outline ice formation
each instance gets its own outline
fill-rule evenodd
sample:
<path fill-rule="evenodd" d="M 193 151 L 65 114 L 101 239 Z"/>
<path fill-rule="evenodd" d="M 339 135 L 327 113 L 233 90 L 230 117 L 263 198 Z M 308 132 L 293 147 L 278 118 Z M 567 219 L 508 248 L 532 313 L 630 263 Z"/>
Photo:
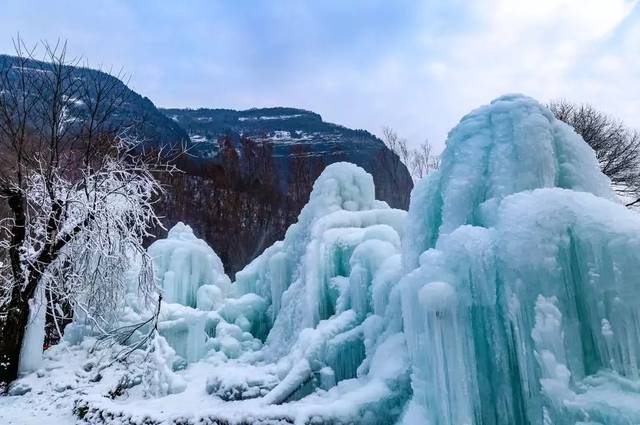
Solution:
<path fill-rule="evenodd" d="M 39 287 L 34 297 L 29 303 L 30 310 L 28 323 L 20 353 L 19 366 L 19 374 L 22 375 L 35 371 L 41 367 L 43 357 L 42 350 L 45 338 L 46 302 L 44 290 Z"/>
<path fill-rule="evenodd" d="M 170 232 L 167 239 L 156 241 L 149 249 L 163 299 L 158 322 L 159 335 L 154 343 L 151 369 L 159 369 L 157 374 L 151 373 L 149 394 L 159 396 L 183 392 L 186 388 L 173 372 L 202 363 L 207 365 L 206 383 L 200 390 L 223 400 L 258 400 L 262 406 L 274 406 L 273 416 L 314 417 L 334 418 L 336 423 L 364 415 L 385 417 L 387 422 L 397 420 L 410 393 L 410 381 L 397 284 L 401 273 L 401 238 L 406 212 L 389 208 L 386 203 L 375 200 L 373 178 L 358 166 L 338 162 L 328 167 L 316 181 L 309 201 L 283 239 L 268 249 L 237 275 L 237 280 L 231 287 L 216 254 L 185 225 L 179 222 Z M 150 315 L 132 296 L 125 309 L 124 323 L 136 323 Z"/>
<path fill-rule="evenodd" d="M 404 268 L 409 274 L 401 280 L 405 332 L 412 361 L 413 408 L 427 424 L 512 424 L 637 423 L 640 419 L 639 369 L 640 329 L 640 266 L 640 218 L 617 203 L 606 177 L 600 172 L 593 152 L 575 133 L 534 100 L 523 96 L 504 96 L 466 116 L 450 133 L 441 169 L 418 184 L 413 193 L 403 245 Z"/>
<path fill-rule="evenodd" d="M 237 274 L 236 282 L 230 284 L 215 253 L 184 224 L 177 225 L 166 238 L 149 247 L 164 296 L 158 328 L 172 349 L 159 338 L 154 362 L 163 373 L 152 380 L 156 395 L 172 394 L 172 401 L 206 400 L 212 408 L 188 412 L 175 408 L 175 414 L 235 421 L 282 420 L 289 423 L 444 424 L 640 424 L 640 216 L 619 205 L 607 179 L 600 171 L 594 154 L 582 139 L 532 98 L 510 94 L 470 113 L 450 132 L 441 167 L 415 186 L 408 214 L 375 200 L 372 177 L 358 167 L 345 163 L 331 164 L 316 181 L 309 201 L 282 240 L 274 244 Z M 97 405 L 120 410 L 124 404 L 101 400 Z M 147 400 L 150 413 L 160 405 Z"/>
<path fill-rule="evenodd" d="M 374 188 L 371 176 L 352 164 L 338 163 L 328 167 L 316 181 L 309 202 L 301 212 L 298 222 L 289 228 L 283 241 L 273 246 L 238 274 L 235 289 L 238 293 L 257 292 L 269 302 L 268 317 L 270 321 L 264 346 L 260 353 L 262 361 L 277 363 L 277 374 L 285 377 L 264 398 L 267 403 L 278 403 L 294 400 L 317 388 L 329 389 L 342 381 L 366 376 L 372 368 L 373 353 L 386 337 L 400 333 L 399 308 L 399 294 L 394 293 L 389 281 L 396 278 L 393 268 L 399 272 L 399 254 L 404 211 L 391 209 L 385 204 L 374 199 Z M 398 389 L 408 385 L 408 374 L 385 377 L 376 382 L 384 387 Z M 352 407 L 354 412 L 364 409 L 370 412 L 375 408 L 363 403 Z M 396 343 L 398 362 L 402 363 L 403 343 Z M 387 409 L 386 415 L 394 413 L 394 409 Z M 338 394 L 338 389 L 329 398 Z"/>
<path fill-rule="evenodd" d="M 269 322 L 264 332 L 270 357 L 276 358 L 289 352 L 303 329 L 313 328 L 321 321 L 352 309 L 359 323 L 372 311 L 371 286 L 375 274 L 380 268 L 382 261 L 399 253 L 404 211 L 392 209 L 382 202 L 374 200 L 374 189 L 372 177 L 360 168 L 348 163 L 337 163 L 328 167 L 316 181 L 308 203 L 301 212 L 298 221 L 288 229 L 284 240 L 272 246 L 239 273 L 233 289 L 236 294 L 256 293 L 269 302 L 268 316 Z"/>
<path fill-rule="evenodd" d="M 162 337 L 166 339 L 184 362 L 190 363 L 201 359 L 209 349 L 210 336 L 214 334 L 220 320 L 217 310 L 222 304 L 229 291 L 230 280 L 224 272 L 223 264 L 211 247 L 204 241 L 196 237 L 190 227 L 182 223 L 178 223 L 169 232 L 167 238 L 156 241 L 148 248 L 148 252 L 153 261 L 155 273 L 162 296 L 162 300 L 158 328 Z"/>
<path fill-rule="evenodd" d="M 224 272 L 222 261 L 205 241 L 197 238 L 190 227 L 182 223 L 178 223 L 170 230 L 166 239 L 158 240 L 149 247 L 148 252 L 153 261 L 156 275 L 160 282 L 164 300 L 170 303 L 175 303 L 191 307 L 204 303 L 210 309 L 222 300 L 228 291 L 230 280 Z"/>

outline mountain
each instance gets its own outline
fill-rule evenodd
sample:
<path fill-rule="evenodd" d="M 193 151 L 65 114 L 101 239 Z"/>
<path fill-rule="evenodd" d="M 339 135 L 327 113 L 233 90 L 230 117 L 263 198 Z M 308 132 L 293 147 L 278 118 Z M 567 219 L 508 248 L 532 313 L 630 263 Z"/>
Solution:
<path fill-rule="evenodd" d="M 189 222 L 199 236 L 213 246 L 224 262 L 226 271 L 232 275 L 284 234 L 308 199 L 313 183 L 328 164 L 343 161 L 355 163 L 373 175 L 376 186 L 376 196 L 394 207 L 407 208 L 412 182 L 408 172 L 397 156 L 388 149 L 381 140 L 363 130 L 355 130 L 323 121 L 320 115 L 306 110 L 279 107 L 238 111 L 226 109 L 158 109 L 151 100 L 133 91 L 121 80 L 102 71 L 69 65 L 60 66 L 36 60 L 0 55 L 0 76 L 7 76 L 1 91 L 19 90 L 22 79 L 29 80 L 29 95 L 48 98 L 55 95 L 55 75 L 63 75 L 64 122 L 71 126 L 86 122 L 90 108 L 99 98 L 104 105 L 115 106 L 99 129 L 107 131 L 126 129 L 150 147 L 183 145 L 189 153 L 176 161 L 182 173 L 158 176 L 168 189 L 156 207 L 167 229 L 180 221 Z M 160 228 L 153 230 L 156 236 L 165 237 L 166 230 Z M 0 217 L 8 213 L 0 205 Z"/>
<path fill-rule="evenodd" d="M 301 109 L 285 107 L 255 108 L 242 111 L 227 109 L 161 109 L 161 111 L 187 131 L 191 141 L 194 154 L 200 157 L 218 157 L 220 150 L 220 141 L 226 137 L 238 140 L 243 137 L 258 143 L 265 143 L 271 146 L 272 158 L 276 161 L 280 178 L 283 183 L 290 183 L 295 176 L 291 169 L 291 160 L 299 160 L 303 162 L 302 167 L 311 170 L 317 162 L 322 162 L 322 168 L 334 162 L 345 161 L 355 163 L 373 175 L 377 190 L 377 197 L 388 202 L 390 206 L 404 209 L 408 208 L 408 195 L 413 182 L 405 167 L 400 164 L 398 159 L 384 144 L 381 140 L 365 130 L 356 130 L 323 121 L 319 114 Z"/>
<path fill-rule="evenodd" d="M 189 159 L 179 165 L 188 173 L 170 177 L 166 184 L 173 188 L 171 195 L 160 207 L 165 215 L 165 224 L 170 227 L 180 221 L 188 222 L 199 236 L 211 244 L 223 260 L 227 272 L 232 275 L 274 242 L 283 238 L 286 230 L 296 219 L 299 212 L 308 200 L 314 181 L 327 166 L 333 163 L 344 161 L 359 165 L 373 176 L 377 198 L 385 201 L 392 207 L 406 209 L 412 185 L 410 174 L 394 152 L 388 149 L 381 140 L 364 130 L 355 130 L 323 121 L 319 114 L 301 109 L 278 107 L 238 111 L 226 109 L 160 109 L 164 114 L 185 129 L 191 140 Z"/>
<path fill-rule="evenodd" d="M 188 137 L 185 131 L 176 123 L 168 118 L 157 109 L 151 100 L 133 91 L 122 81 L 107 73 L 93 69 L 68 65 L 58 69 L 50 63 L 6 55 L 0 55 L 0 75 L 7 75 L 12 83 L 19 84 L 20 77 L 25 76 L 32 81 L 33 96 L 52 96 L 51 89 L 47 84 L 39 84 L 47 79 L 53 72 L 58 72 L 64 75 L 62 79 L 67 87 L 62 89 L 75 98 L 69 104 L 71 110 L 66 112 L 80 119 L 86 112 L 87 108 L 83 107 L 86 103 L 95 102 L 98 95 L 104 96 L 101 101 L 105 104 L 117 104 L 117 109 L 111 114 L 105 124 L 105 128 L 118 129 L 127 128 L 137 136 L 154 145 L 159 146 L 187 142 Z M 46 90 L 42 94 L 39 90 Z"/>

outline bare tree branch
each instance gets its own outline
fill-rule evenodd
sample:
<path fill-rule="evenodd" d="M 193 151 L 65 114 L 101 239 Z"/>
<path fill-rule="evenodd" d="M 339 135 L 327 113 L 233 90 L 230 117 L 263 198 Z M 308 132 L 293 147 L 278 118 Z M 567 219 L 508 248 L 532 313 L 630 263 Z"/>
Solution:
<path fill-rule="evenodd" d="M 615 189 L 622 197 L 635 199 L 627 204 L 627 206 L 636 205 L 640 200 L 640 133 L 625 126 L 623 122 L 617 120 L 587 104 L 579 105 L 563 100 L 552 101 L 548 106 L 556 118 L 572 126 L 575 130 L 595 152 L 603 173 L 611 179 Z"/>
<path fill-rule="evenodd" d="M 0 382 L 8 382 L 15 378 L 31 301 L 39 287 L 44 291 L 53 310 L 59 300 L 81 313 L 102 332 L 109 332 L 129 282 L 127 275 L 133 264 L 140 264 L 139 285 L 143 294 L 149 295 L 155 290 L 151 266 L 142 245 L 152 226 L 161 226 L 153 206 L 164 190 L 156 178 L 157 172 L 172 173 L 176 168 L 166 159 L 175 152 L 158 149 L 147 150 L 127 126 L 114 126 L 111 118 L 126 100 L 125 89 L 114 76 L 77 67 L 79 59 L 68 59 L 66 43 L 43 44 L 43 61 L 35 60 L 35 48 L 28 49 L 19 38 L 15 42 L 17 59 L 0 63 L 0 196 L 4 204 L 0 211 L 10 215 L 2 220 L 0 247 L 0 341 Z"/>

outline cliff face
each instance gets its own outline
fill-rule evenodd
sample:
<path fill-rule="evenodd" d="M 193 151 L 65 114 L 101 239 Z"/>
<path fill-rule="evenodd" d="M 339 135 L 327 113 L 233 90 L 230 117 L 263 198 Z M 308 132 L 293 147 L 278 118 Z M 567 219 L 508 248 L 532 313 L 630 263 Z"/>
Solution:
<path fill-rule="evenodd" d="M 299 166 L 315 172 L 314 178 L 319 175 L 318 166 L 324 167 L 334 162 L 345 161 L 354 163 L 362 167 L 374 176 L 378 199 L 382 199 L 394 207 L 406 209 L 412 184 L 410 174 L 394 154 L 386 148 L 382 141 L 367 131 L 350 129 L 339 125 L 324 122 L 319 114 L 301 109 L 277 107 L 238 111 L 226 109 L 162 109 L 161 111 L 187 131 L 193 146 L 193 150 L 196 155 L 203 158 L 219 156 L 221 140 L 226 136 L 238 140 L 242 137 L 260 144 L 265 143 L 270 145 L 280 180 L 285 186 L 298 177 L 295 168 Z"/>

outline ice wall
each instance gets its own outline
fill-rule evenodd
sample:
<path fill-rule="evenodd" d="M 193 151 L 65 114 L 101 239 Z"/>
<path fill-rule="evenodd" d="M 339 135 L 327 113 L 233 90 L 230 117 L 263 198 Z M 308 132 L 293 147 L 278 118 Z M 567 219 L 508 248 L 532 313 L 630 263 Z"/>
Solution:
<path fill-rule="evenodd" d="M 607 178 L 600 172 L 593 152 L 578 136 L 530 97 L 504 96 L 464 117 L 459 125 L 450 132 L 440 170 L 418 184 L 413 192 L 403 244 L 404 266 L 408 273 L 401 283 L 404 328 L 412 364 L 412 384 L 414 395 L 404 423 L 424 422 L 434 424 L 513 424 L 636 423 L 640 418 L 639 364 L 640 340 L 640 218 L 617 203 Z"/>

